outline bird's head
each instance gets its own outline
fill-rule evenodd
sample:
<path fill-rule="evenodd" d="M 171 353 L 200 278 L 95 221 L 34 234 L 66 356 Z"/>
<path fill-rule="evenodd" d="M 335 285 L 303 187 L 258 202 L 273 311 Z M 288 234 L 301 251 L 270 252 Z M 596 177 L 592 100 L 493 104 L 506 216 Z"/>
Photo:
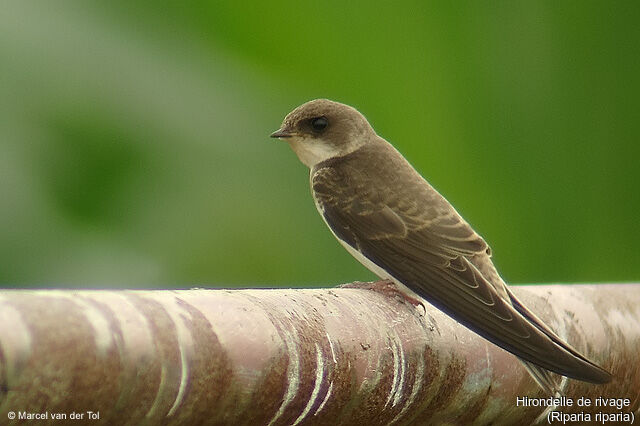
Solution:
<path fill-rule="evenodd" d="M 280 128 L 270 136 L 288 142 L 301 161 L 310 168 L 321 162 L 331 158 L 338 157 L 351 153 L 367 142 L 375 133 L 364 116 L 354 108 L 344 104 L 324 99 L 316 99 L 303 104 L 295 109 L 286 116 Z"/>

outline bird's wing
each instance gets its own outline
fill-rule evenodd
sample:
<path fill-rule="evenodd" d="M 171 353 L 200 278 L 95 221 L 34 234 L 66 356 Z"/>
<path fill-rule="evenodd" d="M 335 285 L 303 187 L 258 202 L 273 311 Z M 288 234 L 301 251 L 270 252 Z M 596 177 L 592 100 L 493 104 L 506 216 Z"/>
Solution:
<path fill-rule="evenodd" d="M 508 302 L 502 299 L 494 287 L 468 259 L 480 254 L 489 260 L 487 244 L 457 213 L 451 205 L 422 179 L 399 179 L 389 176 L 373 177 L 347 164 L 315 168 L 312 173 L 311 182 L 315 200 L 326 221 L 337 236 L 403 284 L 461 323 L 492 342 L 525 360 L 569 377 L 599 383 L 609 381 L 609 374 L 581 356 L 577 356 L 553 341 L 538 327 L 532 324 Z M 400 167 L 395 169 L 395 173 L 409 172 Z"/>

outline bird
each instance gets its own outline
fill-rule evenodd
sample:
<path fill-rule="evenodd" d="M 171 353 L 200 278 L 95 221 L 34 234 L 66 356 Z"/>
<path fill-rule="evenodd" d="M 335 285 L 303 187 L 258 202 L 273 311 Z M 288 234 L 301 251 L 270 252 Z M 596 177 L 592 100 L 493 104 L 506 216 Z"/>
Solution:
<path fill-rule="evenodd" d="M 309 168 L 311 191 L 317 210 L 332 233 L 348 252 L 381 279 L 391 281 L 408 300 L 425 300 L 477 334 L 518 357 L 536 382 L 549 395 L 560 396 L 559 377 L 550 373 L 600 385 L 612 380 L 611 374 L 587 358 L 556 335 L 554 331 L 518 300 L 494 267 L 491 248 L 445 198 L 424 179 L 396 148 L 376 133 L 363 114 L 351 106 L 325 99 L 315 99 L 301 105 L 286 115 L 280 128 L 269 136 L 287 142 L 302 163 Z"/>

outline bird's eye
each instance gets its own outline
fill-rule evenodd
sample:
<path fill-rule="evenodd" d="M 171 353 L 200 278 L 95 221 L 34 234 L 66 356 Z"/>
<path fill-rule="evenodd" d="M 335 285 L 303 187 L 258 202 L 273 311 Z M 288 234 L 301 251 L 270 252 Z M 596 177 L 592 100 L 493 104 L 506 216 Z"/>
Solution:
<path fill-rule="evenodd" d="M 314 131 L 319 132 L 323 131 L 328 125 L 328 120 L 324 117 L 316 117 L 311 120 L 311 127 L 312 127 Z"/>

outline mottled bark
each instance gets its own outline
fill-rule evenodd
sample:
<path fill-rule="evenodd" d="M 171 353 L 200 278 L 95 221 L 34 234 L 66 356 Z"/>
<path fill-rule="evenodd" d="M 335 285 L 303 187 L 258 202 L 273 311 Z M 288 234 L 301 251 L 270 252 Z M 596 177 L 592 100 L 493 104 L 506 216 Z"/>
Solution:
<path fill-rule="evenodd" d="M 4 424 L 12 414 L 47 413 L 46 420 L 32 420 L 33 424 L 64 424 L 52 418 L 53 413 L 65 413 L 69 424 L 222 424 L 237 425 L 531 424 L 545 409 L 517 406 L 517 397 L 545 397 L 515 357 L 470 332 L 430 305 L 417 308 L 401 299 L 363 289 L 337 288 L 331 289 L 96 291 L 52 290 L 0 290 L 0 423 Z M 515 292 L 521 300 L 581 352 L 614 374 L 613 383 L 601 386 L 570 380 L 562 382 L 566 397 L 591 399 L 592 406 L 557 408 L 564 413 L 638 413 L 640 386 L 640 285 L 566 285 L 515 287 Z M 630 398 L 630 405 L 622 408 L 595 406 L 596 397 Z M 84 413 L 82 422 L 68 419 L 74 413 Z M 8 423 L 26 424 L 23 419 Z"/>

